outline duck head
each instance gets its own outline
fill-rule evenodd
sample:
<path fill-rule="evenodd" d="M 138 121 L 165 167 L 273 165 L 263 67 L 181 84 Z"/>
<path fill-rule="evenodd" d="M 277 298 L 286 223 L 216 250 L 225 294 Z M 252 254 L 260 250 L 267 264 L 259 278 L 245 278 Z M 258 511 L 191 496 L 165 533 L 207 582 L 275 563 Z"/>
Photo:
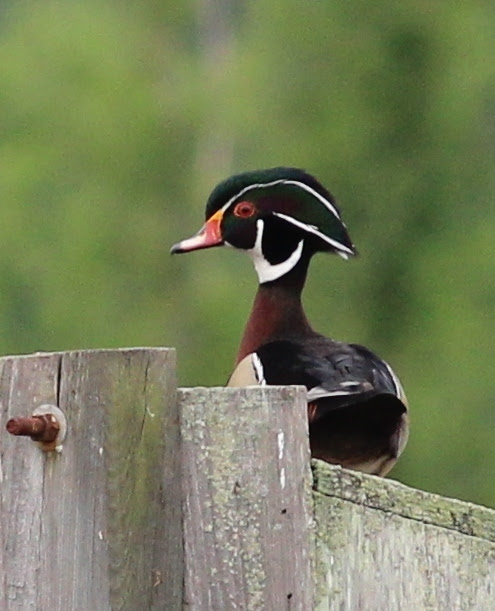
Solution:
<path fill-rule="evenodd" d="M 197 234 L 174 245 L 171 253 L 181 253 L 218 246 L 226 245 L 246 251 L 252 258 L 260 283 L 272 282 L 288 273 L 303 259 L 308 259 L 317 252 L 333 252 L 346 259 L 356 253 L 333 197 L 315 178 L 301 169 L 279 167 L 257 171 L 252 171 L 236 175 L 217 185 L 209 197 L 206 208 L 206 222 Z"/>

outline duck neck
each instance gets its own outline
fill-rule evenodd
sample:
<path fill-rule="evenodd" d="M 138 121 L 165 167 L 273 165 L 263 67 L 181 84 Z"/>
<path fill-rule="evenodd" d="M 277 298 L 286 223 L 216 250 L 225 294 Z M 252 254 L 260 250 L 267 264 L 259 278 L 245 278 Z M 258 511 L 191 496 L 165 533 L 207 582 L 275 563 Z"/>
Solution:
<path fill-rule="evenodd" d="M 303 257 L 292 270 L 277 280 L 259 285 L 250 315 L 248 319 L 238 353 L 236 363 L 240 362 L 246 355 L 254 351 L 264 343 L 278 339 L 291 337 L 293 338 L 310 335 L 314 333 L 307 319 L 302 306 L 301 295 L 306 279 L 310 257 Z"/>

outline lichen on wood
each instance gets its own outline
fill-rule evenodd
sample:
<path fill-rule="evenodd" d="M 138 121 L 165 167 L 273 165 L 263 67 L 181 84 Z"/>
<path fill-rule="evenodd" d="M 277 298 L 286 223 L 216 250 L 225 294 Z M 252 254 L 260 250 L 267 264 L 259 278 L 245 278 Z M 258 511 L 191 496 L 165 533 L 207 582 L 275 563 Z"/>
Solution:
<path fill-rule="evenodd" d="M 492 594 L 495 582 L 495 511 L 486 508 L 413 489 L 396 482 L 346 470 L 315 461 L 313 465 L 315 516 L 317 524 L 317 567 L 316 571 L 318 610 L 381 610 L 385 609 L 446 611 L 463 610 L 488 610 L 493 608 Z"/>
<path fill-rule="evenodd" d="M 179 402 L 182 422 L 185 500 L 186 604 L 195 609 L 312 609 L 313 587 L 311 569 L 313 530 L 305 392 L 303 388 L 252 387 L 248 388 L 200 388 L 179 390 Z"/>

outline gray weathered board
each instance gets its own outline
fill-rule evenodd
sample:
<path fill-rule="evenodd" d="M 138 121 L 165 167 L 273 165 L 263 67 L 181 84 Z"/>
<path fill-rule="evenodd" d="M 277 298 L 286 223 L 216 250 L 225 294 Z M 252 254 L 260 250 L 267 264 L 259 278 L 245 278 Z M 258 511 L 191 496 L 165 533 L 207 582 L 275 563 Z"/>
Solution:
<path fill-rule="evenodd" d="M 314 492 L 315 516 L 318 527 L 318 560 L 316 569 L 318 610 L 413 611 L 493 611 L 495 607 L 495 511 L 483 507 L 410 488 L 392 480 L 385 480 L 335 467 L 314 461 Z"/>
<path fill-rule="evenodd" d="M 0 358 L 0 611 L 31 609 L 42 611 L 133 610 L 259 610 L 420 611 L 495 610 L 495 511 L 411 489 L 396 482 L 358 474 L 315 461 L 311 477 L 304 389 L 294 387 L 180 389 L 176 392 L 174 351 L 157 348 L 46 354 Z M 4 422 L 10 417 L 27 415 L 42 403 L 56 404 L 66 412 L 70 428 L 61 454 L 44 454 L 32 441 L 7 435 Z"/>
<path fill-rule="evenodd" d="M 245 388 L 184 389 L 178 392 L 182 426 L 185 504 L 184 509 L 184 526 L 186 561 L 185 602 L 190 608 L 199 610 L 246 609 L 252 610 L 311 609 L 313 605 L 313 587 L 311 569 L 312 548 L 313 544 L 310 459 L 308 443 L 306 393 L 303 387 L 253 387 Z"/>
<path fill-rule="evenodd" d="M 0 610 L 75 611 L 121 609 L 180 608 L 183 576 L 181 516 L 179 432 L 175 395 L 175 352 L 163 349 L 137 349 L 116 351 L 90 351 L 0 358 Z M 5 432 L 5 422 L 9 417 L 27 416 L 42 403 L 56 404 L 67 414 L 68 434 L 61 453 L 44 453 L 29 439 L 12 437 Z"/>

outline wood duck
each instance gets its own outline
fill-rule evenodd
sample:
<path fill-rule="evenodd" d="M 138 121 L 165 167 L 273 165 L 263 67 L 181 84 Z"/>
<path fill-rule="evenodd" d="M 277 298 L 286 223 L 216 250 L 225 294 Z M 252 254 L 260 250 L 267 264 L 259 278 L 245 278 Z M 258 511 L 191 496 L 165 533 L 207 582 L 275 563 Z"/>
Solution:
<path fill-rule="evenodd" d="M 348 468 L 383 476 L 389 472 L 403 450 L 408 438 L 408 405 L 402 386 L 390 366 L 365 347 L 327 338 L 312 329 L 302 307 L 301 296 L 311 258 L 318 252 L 331 252 L 345 259 L 357 254 L 333 197 L 314 177 L 300 169 L 279 167 L 236 175 L 220 183 L 211 194 L 206 205 L 206 222 L 197 234 L 174 245 L 171 252 L 180 253 L 225 245 L 244 250 L 250 255 L 259 278 L 259 286 L 237 355 L 236 365 L 227 386 L 270 385 L 305 385 L 307 392 L 310 441 L 312 456 Z"/>

